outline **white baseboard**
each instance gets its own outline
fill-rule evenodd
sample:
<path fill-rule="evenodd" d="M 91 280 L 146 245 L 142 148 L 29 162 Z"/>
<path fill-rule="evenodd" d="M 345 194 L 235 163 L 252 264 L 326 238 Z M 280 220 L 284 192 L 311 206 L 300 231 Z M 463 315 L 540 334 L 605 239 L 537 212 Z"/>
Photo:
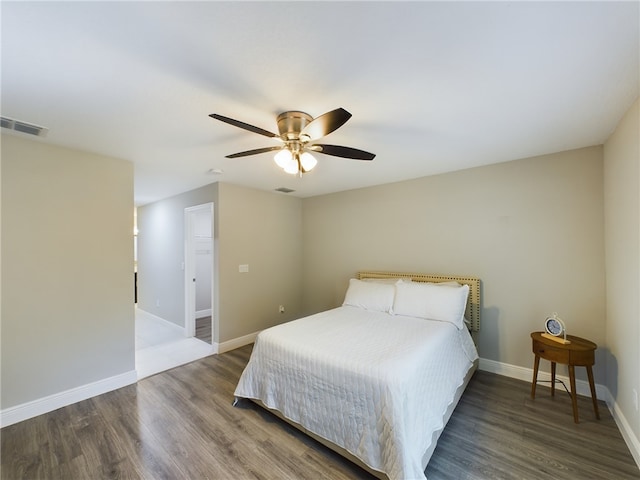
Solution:
<path fill-rule="evenodd" d="M 480 370 L 486 371 L 521 380 L 531 382 L 533 378 L 533 369 L 506 364 L 481 358 L 479 365 Z M 590 390 L 588 381 L 576 379 L 576 386 L 577 394 L 591 397 Z M 601 384 L 596 384 L 596 394 L 599 399 L 604 400 L 610 395 L 607 388 Z M 538 381 L 550 381 L 551 377 L 550 373 L 539 370 L 538 377 Z M 563 381 L 569 389 L 569 377 L 561 375 L 556 375 L 556 379 Z"/>
<path fill-rule="evenodd" d="M 19 405 L 5 409 L 0 412 L 0 427 L 8 426 L 55 410 L 81 401 L 99 395 L 133 384 L 137 382 L 137 372 L 134 370 L 128 372 L 104 379 L 88 384 Z"/>
<path fill-rule="evenodd" d="M 613 417 L 633 457 L 639 468 L 640 468 L 640 441 L 635 435 L 616 402 L 611 401 L 611 403 L 607 402 Z"/>
<path fill-rule="evenodd" d="M 640 442 L 633 431 L 607 387 L 600 384 L 596 384 L 596 395 L 599 400 L 605 401 L 637 465 L 640 467 Z M 530 383 L 533 378 L 533 369 L 511 365 L 491 360 L 480 358 L 479 363 L 479 369 L 485 371 L 525 381 Z M 588 381 L 580 380 L 576 380 L 576 390 L 579 395 L 591 397 L 590 389 Z M 538 376 L 538 380 L 547 381 L 551 381 L 551 375 L 547 372 L 539 371 Z M 561 375 L 556 375 L 556 380 L 561 380 L 569 387 L 569 378 Z"/>
<path fill-rule="evenodd" d="M 200 310 L 195 312 L 195 315 L 196 319 L 212 316 L 212 310 L 210 309 L 206 309 L 204 310 Z"/>
<path fill-rule="evenodd" d="M 219 343 L 215 343 L 214 347 L 218 353 L 223 353 L 249 344 L 254 342 L 259 332 L 254 333 L 250 334 L 230 340 L 225 342 Z"/>

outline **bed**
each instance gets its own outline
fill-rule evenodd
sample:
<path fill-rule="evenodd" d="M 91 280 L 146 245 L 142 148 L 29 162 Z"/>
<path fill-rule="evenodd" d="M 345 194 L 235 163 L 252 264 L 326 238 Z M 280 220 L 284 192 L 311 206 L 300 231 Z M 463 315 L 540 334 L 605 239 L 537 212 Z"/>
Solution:
<path fill-rule="evenodd" d="M 236 399 L 247 398 L 266 408 L 294 426 L 378 477 L 394 480 L 425 478 L 424 471 L 434 451 L 437 441 L 477 366 L 478 355 L 470 333 L 480 329 L 480 281 L 472 277 L 413 274 L 390 272 L 359 272 L 349 283 L 343 304 L 339 307 L 264 330 L 258 335 L 249 361 L 239 380 L 235 393 Z"/>

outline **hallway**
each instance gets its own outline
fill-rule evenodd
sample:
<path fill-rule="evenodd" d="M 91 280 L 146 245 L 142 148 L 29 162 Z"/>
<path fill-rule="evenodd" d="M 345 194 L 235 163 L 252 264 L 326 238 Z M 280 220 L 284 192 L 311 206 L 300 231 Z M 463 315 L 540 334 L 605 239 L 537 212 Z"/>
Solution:
<path fill-rule="evenodd" d="M 136 368 L 138 380 L 210 355 L 215 353 L 212 345 L 196 338 L 185 338 L 182 329 L 155 317 L 142 310 L 136 308 L 135 323 Z"/>

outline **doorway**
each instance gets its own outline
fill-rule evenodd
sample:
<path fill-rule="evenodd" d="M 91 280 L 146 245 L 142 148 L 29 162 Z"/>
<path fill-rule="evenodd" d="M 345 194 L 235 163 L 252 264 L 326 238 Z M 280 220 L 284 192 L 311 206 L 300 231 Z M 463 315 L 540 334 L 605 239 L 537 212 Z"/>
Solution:
<path fill-rule="evenodd" d="M 215 261 L 213 227 L 214 213 L 213 202 L 201 205 L 185 208 L 185 336 L 194 337 L 214 346 L 215 318 L 213 305 L 214 293 L 214 265 Z"/>

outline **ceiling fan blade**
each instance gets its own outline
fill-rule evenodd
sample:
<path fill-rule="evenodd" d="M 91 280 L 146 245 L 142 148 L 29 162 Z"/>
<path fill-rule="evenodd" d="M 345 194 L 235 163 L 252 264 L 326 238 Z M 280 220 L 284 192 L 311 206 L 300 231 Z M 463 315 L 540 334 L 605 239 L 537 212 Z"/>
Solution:
<path fill-rule="evenodd" d="M 210 114 L 209 116 L 213 118 L 237 127 L 262 135 L 272 138 L 275 137 L 279 137 L 279 135 L 273 133 L 255 126 L 236 120 L 231 118 L 216 114 Z"/>
<path fill-rule="evenodd" d="M 277 146 L 273 147 L 268 147 L 262 148 L 246 151 L 240 152 L 233 154 L 227 155 L 226 158 L 235 158 L 242 157 L 259 154 L 277 150 L 281 150 L 284 146 Z"/>
<path fill-rule="evenodd" d="M 312 140 L 323 137 L 331 133 L 340 127 L 350 119 L 352 115 L 349 112 L 342 108 L 338 108 L 320 116 L 311 121 L 301 132 L 301 136 L 307 136 Z"/>
<path fill-rule="evenodd" d="M 349 147 L 335 145 L 319 144 L 315 144 L 307 147 L 312 151 L 328 155 L 359 160 L 373 160 L 376 155 L 372 153 Z"/>

